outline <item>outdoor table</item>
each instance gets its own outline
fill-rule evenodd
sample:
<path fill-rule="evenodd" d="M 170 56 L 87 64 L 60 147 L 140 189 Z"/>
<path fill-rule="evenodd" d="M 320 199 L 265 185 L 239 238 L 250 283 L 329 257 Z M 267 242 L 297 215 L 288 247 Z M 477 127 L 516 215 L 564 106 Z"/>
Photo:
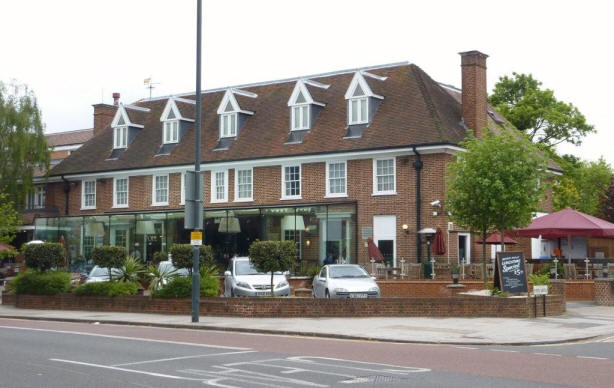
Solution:
<path fill-rule="evenodd" d="M 384 269 L 385 273 L 385 278 L 388 279 L 390 275 L 391 276 L 400 276 L 401 267 L 387 267 Z"/>

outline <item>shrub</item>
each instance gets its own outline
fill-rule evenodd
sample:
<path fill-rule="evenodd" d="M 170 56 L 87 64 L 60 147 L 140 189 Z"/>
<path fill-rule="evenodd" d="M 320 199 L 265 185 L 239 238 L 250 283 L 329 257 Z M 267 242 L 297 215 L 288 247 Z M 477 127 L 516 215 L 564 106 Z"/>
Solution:
<path fill-rule="evenodd" d="M 107 268 L 109 273 L 109 278 L 112 282 L 111 268 L 120 268 L 124 266 L 126 259 L 126 255 L 124 247 L 114 246 L 98 246 L 93 249 L 91 254 L 91 258 L 93 263 L 101 267 Z"/>
<path fill-rule="evenodd" d="M 192 277 L 179 276 L 171 279 L 167 285 L 160 289 L 154 292 L 153 296 L 164 298 L 187 298 L 191 296 L 192 292 Z M 200 295 L 208 297 L 217 296 L 219 284 L 217 277 L 211 276 L 206 276 L 200 279 Z"/>
<path fill-rule="evenodd" d="M 137 258 L 130 256 L 125 261 L 123 266 L 119 269 L 120 273 L 118 279 L 119 281 L 128 282 L 134 282 L 138 281 L 141 276 L 145 271 L 143 263 Z"/>
<path fill-rule="evenodd" d="M 84 296 L 108 296 L 129 295 L 133 295 L 137 294 L 139 288 L 139 284 L 134 282 L 96 282 L 94 283 L 87 283 L 79 286 L 74 290 L 75 295 Z"/>
<path fill-rule="evenodd" d="M 16 278 L 11 281 L 11 288 L 18 294 L 47 295 L 54 295 L 69 291 L 71 287 L 71 275 L 67 272 L 62 271 L 44 272 L 37 272 L 29 270 L 19 274 Z"/>
<path fill-rule="evenodd" d="M 164 284 L 170 281 L 174 277 L 178 276 L 177 270 L 173 268 L 169 267 L 165 267 L 161 268 L 157 265 L 149 265 L 147 268 L 147 273 L 146 275 L 149 279 L 149 283 L 148 288 L 150 292 L 150 295 L 152 295 L 158 290 L 162 288 Z"/>
<path fill-rule="evenodd" d="M 17 257 L 19 253 L 16 250 L 12 249 L 5 249 L 7 250 L 0 251 L 0 262 L 7 260 L 13 262 L 14 262 Z"/>
<path fill-rule="evenodd" d="M 551 284 L 549 274 L 532 274 L 530 275 L 529 276 L 529 281 L 533 283 L 535 285 L 547 285 L 549 288 Z"/>
<path fill-rule="evenodd" d="M 168 254 L 166 251 L 158 251 L 153 254 L 153 264 L 159 264 L 159 262 L 167 260 Z"/>
<path fill-rule="evenodd" d="M 260 272 L 271 273 L 271 290 L 274 290 L 274 272 L 278 271 L 282 272 L 290 270 L 295 260 L 296 254 L 296 244 L 292 241 L 254 241 L 249 248 L 249 254 L 250 260 L 256 269 Z"/>
<path fill-rule="evenodd" d="M 170 251 L 172 258 L 173 265 L 177 268 L 186 268 L 191 273 L 193 266 L 193 246 L 189 244 L 172 244 Z M 215 265 L 213 257 L 213 252 L 211 246 L 204 245 L 200 247 L 199 258 L 199 262 L 200 266 L 208 266 Z"/>
<path fill-rule="evenodd" d="M 58 243 L 43 243 L 41 244 L 30 244 L 24 245 L 25 262 L 26 266 L 40 271 L 46 271 L 52 268 L 61 267 L 66 253 L 64 247 Z"/>

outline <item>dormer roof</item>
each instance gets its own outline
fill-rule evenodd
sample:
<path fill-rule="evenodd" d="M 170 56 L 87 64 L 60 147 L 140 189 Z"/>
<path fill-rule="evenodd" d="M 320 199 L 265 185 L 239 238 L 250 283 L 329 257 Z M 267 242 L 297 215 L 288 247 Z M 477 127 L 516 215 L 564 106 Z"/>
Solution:
<path fill-rule="evenodd" d="M 239 89 L 233 88 L 227 89 L 217 110 L 217 114 L 234 113 L 241 113 L 251 115 L 255 114 L 253 111 L 247 110 L 242 109 L 240 105 L 237 97 L 245 97 L 253 99 L 257 98 L 259 96 L 257 94 Z"/>
<path fill-rule="evenodd" d="M 326 85 L 315 81 L 309 80 L 299 79 L 296 83 L 292 93 L 289 99 L 287 104 L 289 107 L 301 104 L 313 104 L 321 106 L 325 106 L 326 104 L 322 102 L 315 101 L 310 91 L 306 85 L 309 85 L 315 88 L 328 89 L 330 85 Z"/>
<path fill-rule="evenodd" d="M 177 120 L 182 120 L 187 121 L 194 122 L 194 113 L 195 101 L 187 99 L 170 97 L 160 117 L 160 121 Z"/>
<path fill-rule="evenodd" d="M 111 127 L 123 126 L 127 126 L 139 128 L 143 128 L 146 120 L 146 116 L 151 110 L 151 109 L 133 105 L 124 105 L 121 102 L 111 123 Z"/>
<path fill-rule="evenodd" d="M 366 81 L 365 76 L 378 81 L 385 81 L 387 77 L 378 76 L 369 72 L 363 71 L 356 71 L 344 96 L 346 100 L 349 99 L 359 97 L 371 97 L 379 99 L 384 99 L 384 97 L 380 95 L 374 93 L 368 82 Z"/>

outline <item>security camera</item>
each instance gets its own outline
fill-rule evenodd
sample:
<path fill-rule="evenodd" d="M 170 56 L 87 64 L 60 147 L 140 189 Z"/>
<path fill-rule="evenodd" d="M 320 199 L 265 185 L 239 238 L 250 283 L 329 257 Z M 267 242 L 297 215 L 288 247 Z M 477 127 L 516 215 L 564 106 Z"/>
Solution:
<path fill-rule="evenodd" d="M 431 206 L 436 207 L 441 207 L 441 201 L 439 200 L 435 200 L 430 203 Z"/>

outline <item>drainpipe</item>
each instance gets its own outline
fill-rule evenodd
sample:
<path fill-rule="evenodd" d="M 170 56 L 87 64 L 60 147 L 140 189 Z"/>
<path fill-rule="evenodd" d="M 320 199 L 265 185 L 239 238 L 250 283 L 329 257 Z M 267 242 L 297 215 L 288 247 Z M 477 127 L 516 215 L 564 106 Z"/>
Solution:
<path fill-rule="evenodd" d="M 413 163 L 414 168 L 416 173 L 416 233 L 417 255 L 417 262 L 420 263 L 422 262 L 421 239 L 421 235 L 417 232 L 421 230 L 421 171 L 423 167 L 423 163 L 417 150 L 416 146 L 412 146 L 413 152 L 416 156 L 416 158 Z"/>
<path fill-rule="evenodd" d="M 71 184 L 70 180 L 69 182 L 62 174 L 61 178 L 64 182 L 64 186 L 63 190 L 65 194 L 65 215 L 69 215 L 69 196 Z"/>

